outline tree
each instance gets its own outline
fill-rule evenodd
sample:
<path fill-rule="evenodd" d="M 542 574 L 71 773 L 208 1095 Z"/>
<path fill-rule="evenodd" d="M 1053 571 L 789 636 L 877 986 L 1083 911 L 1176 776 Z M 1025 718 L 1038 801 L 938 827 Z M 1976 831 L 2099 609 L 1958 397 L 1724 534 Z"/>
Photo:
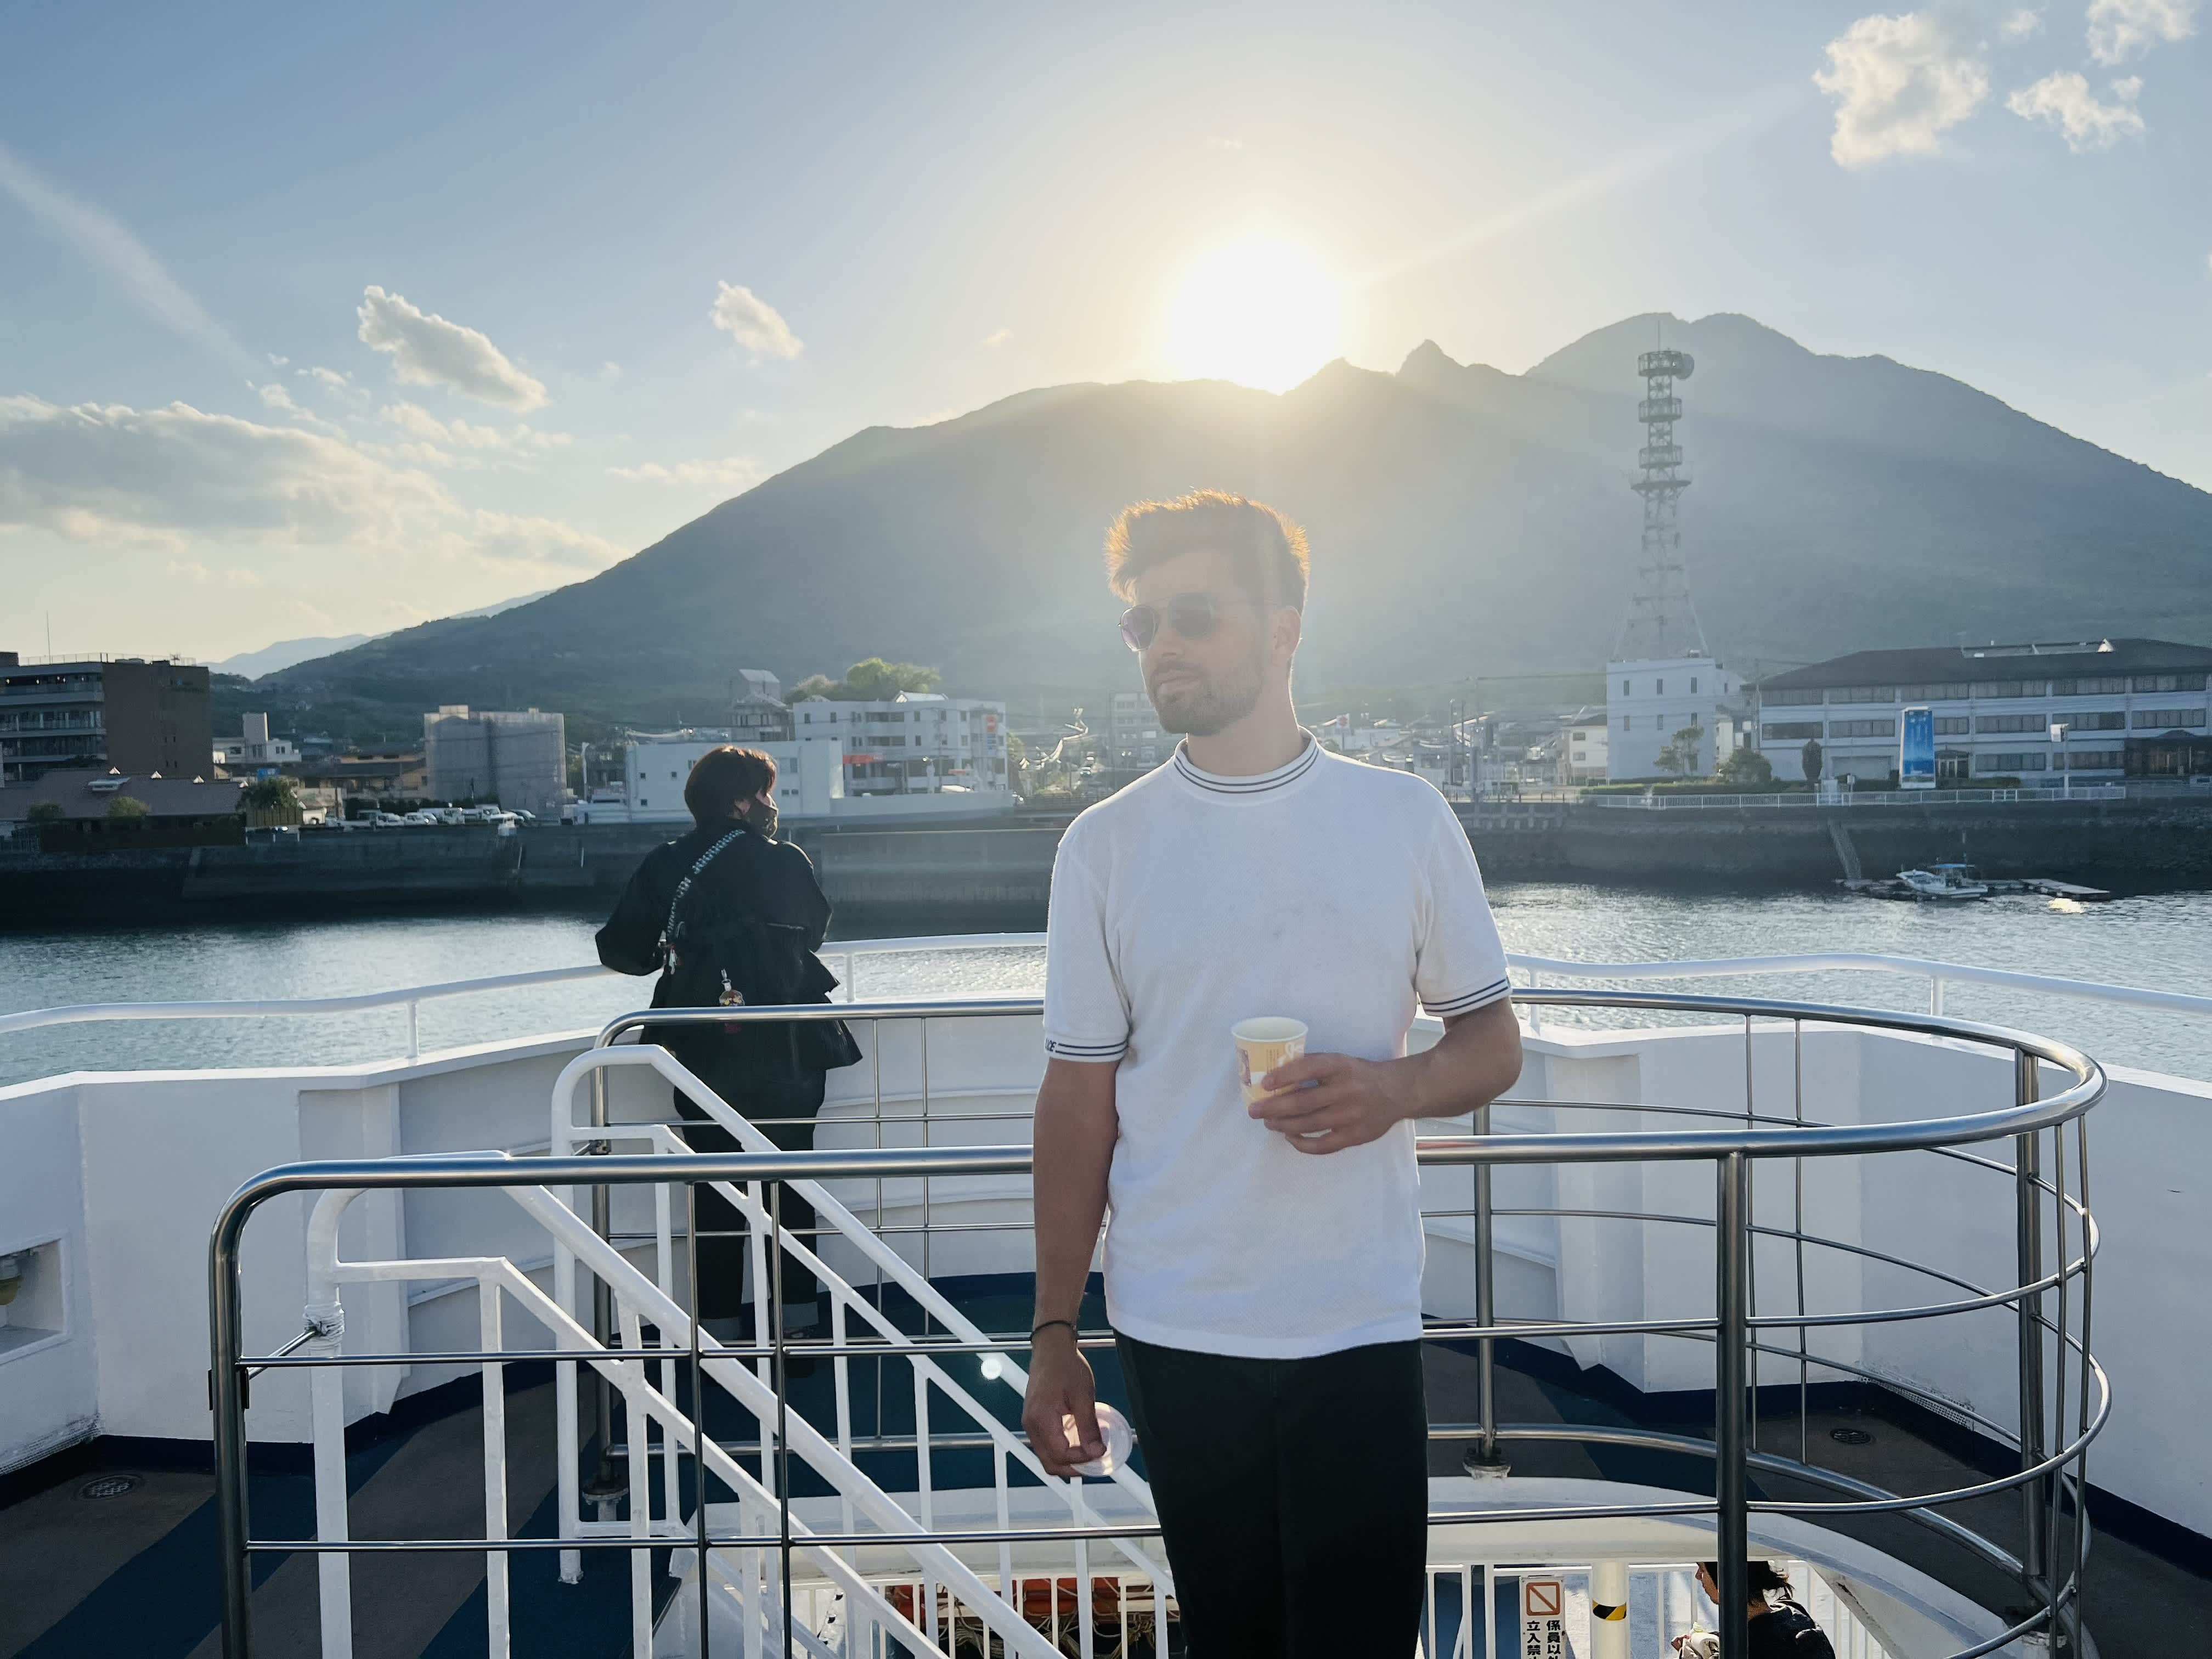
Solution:
<path fill-rule="evenodd" d="M 1821 746 L 1817 738 L 1808 738 L 1802 751 L 1801 763 L 1803 778 L 1809 783 L 1819 781 L 1822 775 L 1824 757 Z"/>
<path fill-rule="evenodd" d="M 1662 770 L 1678 775 L 1687 775 L 1696 772 L 1700 765 L 1704 733 L 1700 726 L 1692 725 L 1677 730 L 1666 745 L 1655 758 L 1655 764 Z"/>
<path fill-rule="evenodd" d="M 891 701 L 902 692 L 926 692 L 934 688 L 940 676 L 936 669 L 905 663 L 890 663 L 878 656 L 854 664 L 846 672 L 842 690 L 834 689 L 824 694 L 835 700 Z"/>
<path fill-rule="evenodd" d="M 33 803 L 28 808 L 27 817 L 28 822 L 35 823 L 58 823 L 66 821 L 67 814 L 65 807 L 58 801 L 45 800 Z"/>
<path fill-rule="evenodd" d="M 792 703 L 830 697 L 840 684 L 823 675 L 817 674 L 809 677 L 792 688 L 787 700 Z"/>
<path fill-rule="evenodd" d="M 111 821 L 137 821 L 148 819 L 152 816 L 149 804 L 132 797 L 119 794 L 112 798 L 107 805 L 106 816 Z"/>
<path fill-rule="evenodd" d="M 288 811 L 298 805 L 296 789 L 293 780 L 281 776 L 265 778 L 258 778 L 246 784 L 241 793 L 242 802 L 246 807 L 260 811 Z"/>
<path fill-rule="evenodd" d="M 1027 747 L 1019 737 L 1009 732 L 1006 736 L 1006 757 L 1009 788 L 1018 793 L 1027 793 Z"/>
<path fill-rule="evenodd" d="M 1770 785 L 1773 777 L 1772 766 L 1765 756 L 1757 750 L 1746 747 L 1735 750 L 1725 758 L 1717 770 L 1717 775 L 1722 781 L 1741 786 Z"/>

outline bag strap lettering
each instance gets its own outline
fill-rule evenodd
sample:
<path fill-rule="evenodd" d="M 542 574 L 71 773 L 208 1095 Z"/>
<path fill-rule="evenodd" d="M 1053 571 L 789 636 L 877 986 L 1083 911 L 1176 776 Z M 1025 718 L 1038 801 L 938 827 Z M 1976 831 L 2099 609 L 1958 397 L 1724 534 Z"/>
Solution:
<path fill-rule="evenodd" d="M 710 847 L 701 855 L 678 884 L 672 897 L 661 941 L 665 955 L 675 932 L 678 908 L 696 879 L 719 854 L 748 831 L 742 827 L 732 830 Z"/>

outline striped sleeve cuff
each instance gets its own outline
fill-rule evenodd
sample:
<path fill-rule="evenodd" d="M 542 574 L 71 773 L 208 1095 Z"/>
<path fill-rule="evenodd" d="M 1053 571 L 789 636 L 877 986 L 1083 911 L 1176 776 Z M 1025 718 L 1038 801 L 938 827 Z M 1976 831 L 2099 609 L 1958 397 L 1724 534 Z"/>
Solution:
<path fill-rule="evenodd" d="M 1045 1051 L 1048 1057 L 1079 1062 L 1101 1063 L 1115 1061 L 1123 1057 L 1127 1047 L 1127 1040 L 1100 1044 L 1080 1043 L 1048 1037 L 1044 1041 Z"/>
<path fill-rule="evenodd" d="M 1437 1000 L 1423 999 L 1423 1010 L 1432 1017 L 1447 1018 L 1467 1013 L 1505 998 L 1512 988 L 1510 977 L 1502 977 L 1489 984 L 1455 996 Z"/>

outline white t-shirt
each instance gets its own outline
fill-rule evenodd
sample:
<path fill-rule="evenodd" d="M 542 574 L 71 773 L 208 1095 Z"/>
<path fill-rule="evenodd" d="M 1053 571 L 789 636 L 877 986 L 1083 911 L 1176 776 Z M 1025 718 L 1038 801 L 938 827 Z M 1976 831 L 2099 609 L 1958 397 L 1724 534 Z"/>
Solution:
<path fill-rule="evenodd" d="M 1060 844 L 1052 884 L 1042 1030 L 1051 1057 L 1119 1065 L 1104 1276 L 1109 1322 L 1134 1339 L 1187 1350 L 1255 1358 L 1301 1358 L 1419 1335 L 1423 1255 L 1413 1124 L 1401 1123 L 1375 1142 L 1325 1155 L 1303 1153 L 1247 1112 L 1231 1027 L 1256 1016 L 1289 1016 L 1309 1025 L 1307 1049 L 1382 1060 L 1402 1055 L 1417 1000 L 1433 1015 L 1463 1014 L 1509 994 L 1507 967 L 1468 839 L 1445 800 L 1425 780 L 1332 756 L 1309 735 L 1306 749 L 1282 769 L 1255 777 L 1224 777 L 1200 771 L 1179 746 L 1170 762 L 1077 817 Z"/>

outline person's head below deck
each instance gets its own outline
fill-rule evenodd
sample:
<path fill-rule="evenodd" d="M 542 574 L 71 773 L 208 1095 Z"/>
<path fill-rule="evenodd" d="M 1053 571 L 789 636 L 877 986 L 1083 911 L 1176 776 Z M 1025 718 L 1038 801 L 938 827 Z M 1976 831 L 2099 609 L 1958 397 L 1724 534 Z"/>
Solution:
<path fill-rule="evenodd" d="M 1141 502 L 1125 510 L 1114 523 L 1105 547 L 1110 586 L 1130 607 L 1122 618 L 1123 638 L 1139 655 L 1145 684 L 1164 730 L 1191 738 L 1198 763 L 1224 771 L 1258 770 L 1282 762 L 1301 742 L 1291 696 L 1291 666 L 1300 641 L 1310 559 L 1304 531 L 1276 509 L 1239 495 L 1206 489 L 1170 500 Z"/>
<path fill-rule="evenodd" d="M 763 751 L 732 745 L 722 745 L 708 750 L 695 763 L 686 780 L 684 793 L 685 804 L 699 830 L 725 826 L 739 820 L 763 835 L 774 836 L 778 811 L 774 796 L 778 771 L 775 759 Z"/>

